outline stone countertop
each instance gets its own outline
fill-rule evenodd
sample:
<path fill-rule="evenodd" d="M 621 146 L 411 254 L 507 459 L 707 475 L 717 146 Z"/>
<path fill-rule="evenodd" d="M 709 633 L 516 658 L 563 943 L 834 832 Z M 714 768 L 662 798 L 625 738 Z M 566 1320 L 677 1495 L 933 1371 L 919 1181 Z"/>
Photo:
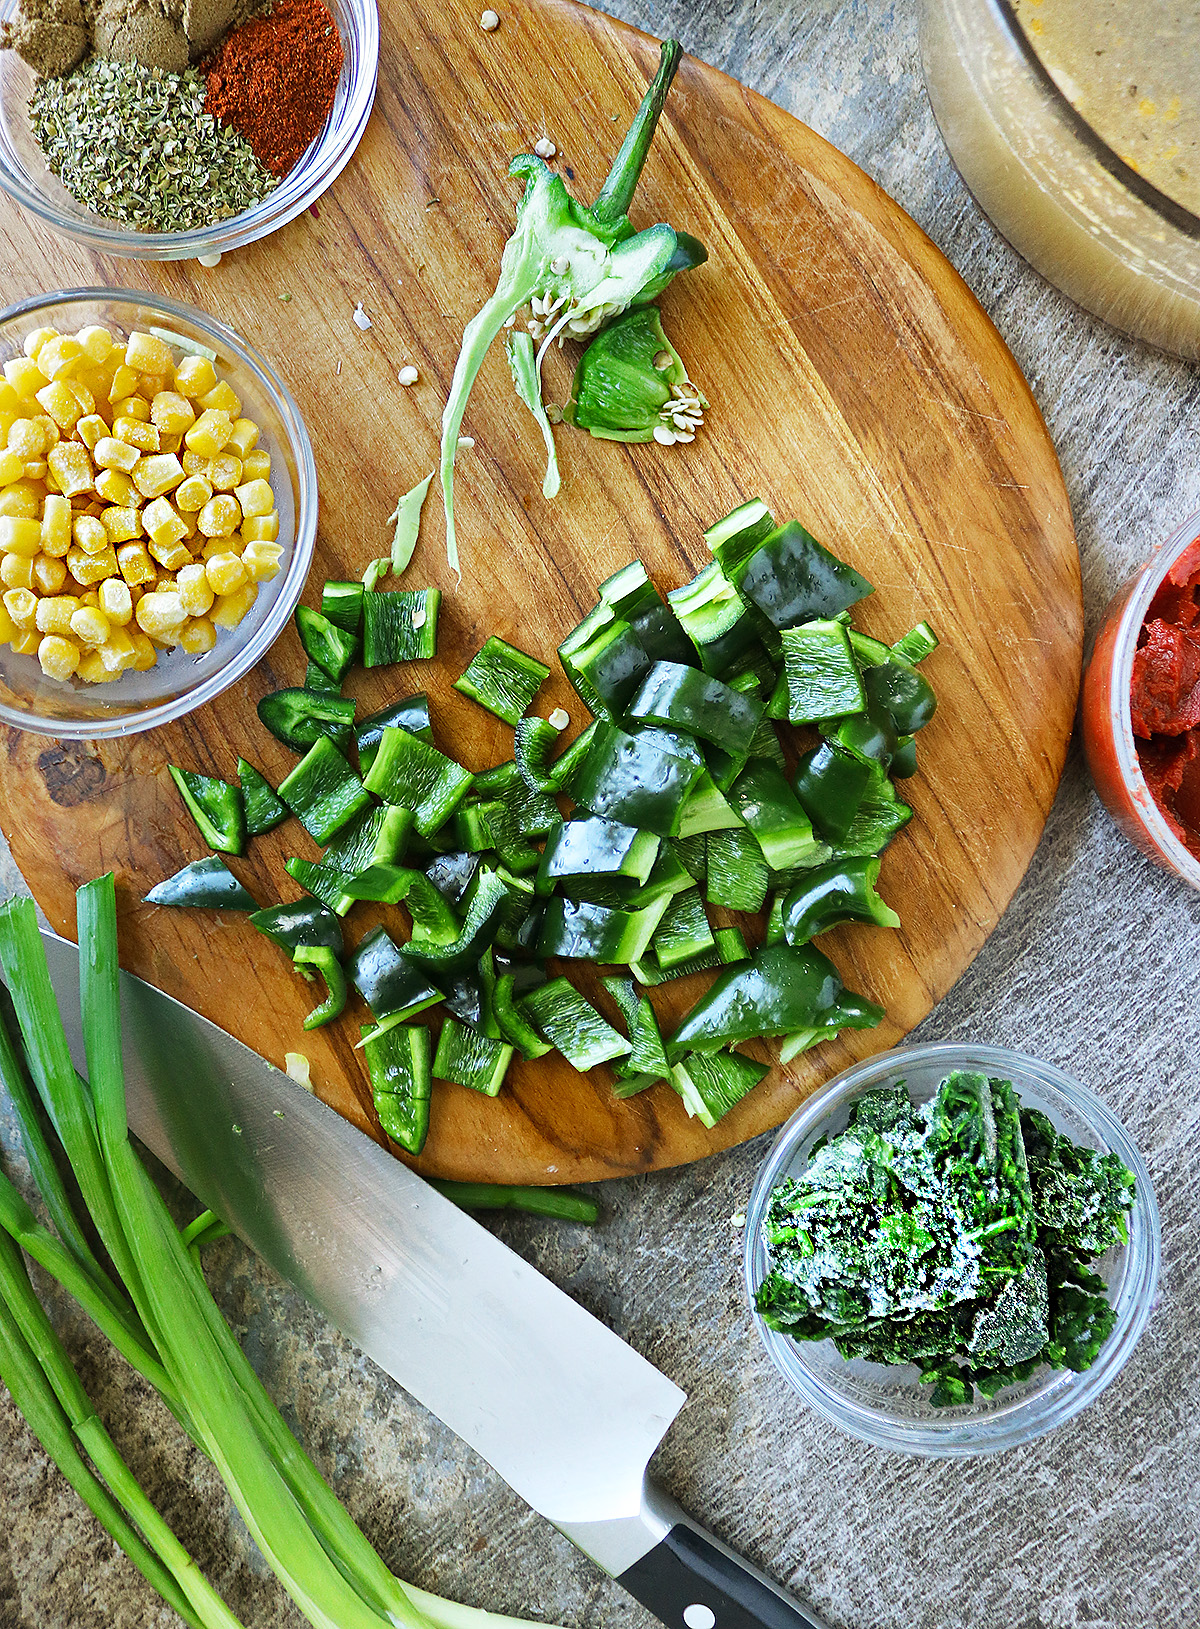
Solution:
<path fill-rule="evenodd" d="M 511 1219 L 506 1238 L 685 1387 L 691 1398 L 659 1454 L 658 1475 L 694 1514 L 841 1629 L 1168 1629 L 1200 1620 L 1200 1094 L 1191 980 L 1200 974 L 1200 899 L 1152 868 L 1108 825 L 1074 747 L 1042 843 L 1016 899 L 974 965 L 913 1038 L 985 1040 L 1042 1055 L 1100 1090 L 1146 1156 L 1162 1211 L 1164 1257 L 1157 1313 L 1127 1368 L 1094 1406 L 1049 1437 L 1005 1455 L 949 1463 L 874 1451 L 802 1408 L 772 1369 L 751 1330 L 740 1285 L 740 1239 L 729 1218 L 743 1209 L 766 1139 L 686 1169 L 606 1185 L 606 1222 L 594 1232 Z M 686 48 L 770 96 L 854 158 L 923 225 L 978 294 L 1030 380 L 1058 449 L 1077 522 L 1089 632 L 1115 586 L 1200 503 L 1196 371 L 1125 340 L 1078 311 L 1033 273 L 983 219 L 948 160 L 921 86 L 915 0 L 612 0 L 607 9 L 659 36 L 677 32 Z M 652 1621 L 508 1490 L 498 1477 L 241 1247 L 228 1240 L 209 1256 L 215 1290 L 271 1392 L 395 1572 L 454 1599 L 588 1629 Z M 0 1397 L 0 1626 L 5 1629 L 164 1629 L 178 1622 L 110 1543 L 45 1459 L 5 1395 Z M 163 1511 L 235 1612 L 256 1629 L 302 1622 L 262 1563 L 215 1477 L 142 1384 L 119 1366 L 81 1318 L 59 1308 L 59 1323 L 88 1390 Z M 15 1166 L 15 1128 L 0 1110 L 0 1135 Z"/>

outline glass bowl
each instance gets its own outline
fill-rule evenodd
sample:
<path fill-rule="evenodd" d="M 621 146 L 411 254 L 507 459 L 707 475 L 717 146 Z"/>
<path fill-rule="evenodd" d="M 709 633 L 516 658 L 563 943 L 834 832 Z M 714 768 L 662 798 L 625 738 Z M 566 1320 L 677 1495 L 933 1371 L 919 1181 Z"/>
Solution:
<path fill-rule="evenodd" d="M 915 1101 L 928 1100 L 947 1073 L 962 1069 L 1011 1080 L 1023 1105 L 1043 1111 L 1059 1130 L 1081 1145 L 1115 1152 L 1136 1175 L 1136 1194 L 1129 1220 L 1129 1244 L 1109 1252 L 1092 1269 L 1106 1280 L 1118 1321 L 1093 1366 L 1080 1374 L 1043 1367 L 1027 1381 L 966 1405 L 934 1409 L 915 1366 L 886 1366 L 840 1356 L 832 1342 L 796 1342 L 753 1317 L 770 1357 L 801 1398 L 847 1432 L 881 1447 L 940 1457 L 957 1457 L 1013 1447 L 1039 1436 L 1080 1412 L 1114 1379 L 1140 1338 L 1152 1310 L 1161 1252 L 1158 1212 L 1146 1167 L 1124 1129 L 1096 1095 L 1051 1065 L 1013 1051 L 984 1045 L 928 1044 L 881 1053 L 836 1077 L 803 1104 L 781 1130 L 755 1181 L 745 1228 L 745 1281 L 751 1304 L 767 1268 L 760 1227 L 772 1191 L 782 1180 L 803 1170 L 816 1139 L 844 1130 L 852 1102 L 870 1090 L 905 1081 Z"/>
<path fill-rule="evenodd" d="M 1181 842 L 1156 803 L 1143 776 L 1132 727 L 1130 695 L 1133 661 L 1140 631 L 1150 605 L 1171 568 L 1200 537 L 1200 514 L 1190 517 L 1156 551 L 1152 557 L 1117 593 L 1106 608 L 1084 675 L 1081 702 L 1081 730 L 1086 759 L 1099 796 L 1119 829 L 1151 860 L 1200 891 L 1200 860 Z"/>
<path fill-rule="evenodd" d="M 1144 8 L 1146 27 L 1131 26 L 1139 8 L 1090 7 L 1082 0 L 1042 7 L 1041 0 L 921 0 L 921 52 L 927 91 L 941 133 L 964 182 L 998 230 L 1047 280 L 1104 321 L 1154 345 L 1192 359 L 1200 355 L 1200 228 L 1194 166 L 1184 166 L 1191 135 L 1191 69 L 1200 46 L 1195 7 Z"/>
<path fill-rule="evenodd" d="M 318 502 L 316 470 L 310 440 L 296 403 L 271 366 L 224 324 L 188 306 L 163 297 L 139 298 L 119 290 L 96 288 L 51 293 L 22 302 L 0 313 L 0 362 L 20 352 L 25 334 L 44 325 L 71 333 L 88 324 L 102 324 L 124 335 L 154 325 L 176 331 L 217 351 L 219 376 L 228 381 L 261 429 L 260 445 L 272 454 L 271 480 L 280 517 L 281 569 L 275 579 L 261 583 L 256 602 L 237 628 L 219 630 L 215 649 L 198 658 L 176 649 L 161 651 L 154 667 L 144 672 L 129 671 L 103 686 L 46 679 L 35 656 L 19 655 L 8 646 L 0 647 L 0 723 L 66 739 L 95 739 L 136 733 L 176 720 L 221 693 L 253 667 L 287 624 L 303 591 L 315 547 Z"/>
<path fill-rule="evenodd" d="M 323 131 L 294 168 L 263 201 L 234 217 L 194 231 L 171 233 L 143 232 L 103 218 L 76 202 L 47 167 L 30 129 L 27 105 L 36 79 L 31 69 L 11 50 L 0 52 L 0 187 L 52 228 L 103 253 L 142 259 L 169 260 L 215 256 L 256 241 L 292 220 L 311 205 L 344 169 L 361 139 L 372 108 L 378 76 L 379 18 L 376 0 L 325 0 L 335 19 L 344 49 L 344 62 L 332 110 Z M 0 18 L 11 19 L 17 12 L 19 0 L 0 0 Z"/>

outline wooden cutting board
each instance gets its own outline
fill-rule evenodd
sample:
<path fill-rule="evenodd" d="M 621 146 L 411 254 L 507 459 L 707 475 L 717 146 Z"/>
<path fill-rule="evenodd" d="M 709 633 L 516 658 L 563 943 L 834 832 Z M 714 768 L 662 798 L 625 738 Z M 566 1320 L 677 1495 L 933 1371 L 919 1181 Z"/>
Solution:
<path fill-rule="evenodd" d="M 927 615 L 944 640 L 927 667 L 941 705 L 920 743 L 921 774 L 906 786 L 916 817 L 885 854 L 881 889 L 905 921 L 901 932 L 854 926 L 821 939 L 850 986 L 887 1005 L 888 1020 L 775 1070 L 713 1133 L 703 1130 L 666 1086 L 618 1103 L 602 1071 L 584 1079 L 554 1057 L 513 1069 L 497 1101 L 439 1083 L 422 1168 L 433 1175 L 544 1183 L 597 1178 L 691 1161 L 779 1124 L 808 1092 L 856 1058 L 898 1042 L 951 986 L 993 929 L 1030 861 L 1059 781 L 1075 704 L 1081 653 L 1080 576 L 1068 502 L 1049 435 L 1018 367 L 965 285 L 920 230 L 865 174 L 806 127 L 723 75 L 689 58 L 681 67 L 635 204 L 635 225 L 666 219 L 709 245 L 709 264 L 675 282 L 662 302 L 666 324 L 712 408 L 693 446 L 626 448 L 559 431 L 564 490 L 552 505 L 541 498 L 541 440 L 512 391 L 499 346 L 484 365 L 464 428 L 477 443 L 461 460 L 457 488 L 462 587 L 445 571 L 441 511 L 432 496 L 411 582 L 435 581 L 445 592 L 438 661 L 353 676 L 362 712 L 428 687 L 439 742 L 475 769 L 512 756 L 512 732 L 448 687 L 491 632 L 546 657 L 593 602 L 596 583 L 637 554 L 665 592 L 707 563 L 702 527 L 757 493 L 781 519 L 795 515 L 878 586 L 855 615 L 865 630 L 890 640 Z M 440 414 L 464 323 L 490 290 L 520 188 L 506 177 L 508 158 L 549 134 L 573 189 L 593 197 L 658 57 L 654 41 L 566 0 L 522 0 L 490 35 L 478 28 L 479 1 L 385 0 L 378 101 L 359 153 L 315 210 L 216 268 L 108 261 L 55 237 L 7 200 L 0 204 L 0 294 L 5 302 L 53 287 L 105 283 L 173 294 L 220 316 L 265 353 L 295 391 L 314 442 L 321 485 L 320 533 L 306 601 L 318 604 L 322 579 L 355 575 L 388 545 L 385 521 L 398 496 L 434 466 Z M 20 867 L 54 926 L 74 934 L 74 887 L 111 866 L 118 876 L 123 962 L 281 1064 L 285 1050 L 305 1050 L 321 1097 L 378 1137 L 357 1039 L 361 1007 L 327 1030 L 302 1036 L 312 991 L 240 917 L 143 907 L 143 892 L 205 850 L 168 781 L 167 762 L 232 778 L 240 749 L 278 781 L 295 759 L 255 719 L 259 697 L 304 675 L 300 645 L 290 630 L 248 679 L 173 728 L 92 747 L 8 731 L 0 787 L 0 820 Z M 316 850 L 291 821 L 233 865 L 261 902 L 296 895 L 283 860 Z M 703 977 L 655 993 L 665 1024 L 701 993 Z M 585 716 L 557 669 L 537 703 Z M 382 913 L 362 905 L 345 922 L 353 944 Z M 565 399 L 567 355 L 551 359 L 549 395 Z M 399 366 L 418 365 L 418 386 L 398 387 Z M 373 320 L 364 333 L 350 319 L 359 300 Z"/>

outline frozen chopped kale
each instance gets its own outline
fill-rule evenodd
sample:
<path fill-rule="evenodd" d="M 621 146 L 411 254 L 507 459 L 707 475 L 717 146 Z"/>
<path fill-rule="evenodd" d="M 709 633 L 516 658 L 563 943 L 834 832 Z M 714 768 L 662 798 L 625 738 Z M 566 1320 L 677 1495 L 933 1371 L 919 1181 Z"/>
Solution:
<path fill-rule="evenodd" d="M 1091 1365 L 1116 1321 L 1103 1282 L 1086 1264 L 1127 1237 L 1126 1216 L 1133 1197 L 1133 1176 L 1116 1156 L 1077 1147 L 1036 1110 L 1023 1110 L 1010 1082 L 958 1071 L 946 1077 L 931 1102 L 917 1107 L 901 1082 L 858 1099 L 843 1132 L 813 1148 L 805 1172 L 775 1189 L 762 1225 L 770 1266 L 755 1299 L 764 1322 L 797 1340 L 832 1339 L 841 1355 L 887 1364 L 917 1364 L 935 1406 L 950 1406 L 1027 1379 L 1044 1363 L 1079 1370 Z"/>

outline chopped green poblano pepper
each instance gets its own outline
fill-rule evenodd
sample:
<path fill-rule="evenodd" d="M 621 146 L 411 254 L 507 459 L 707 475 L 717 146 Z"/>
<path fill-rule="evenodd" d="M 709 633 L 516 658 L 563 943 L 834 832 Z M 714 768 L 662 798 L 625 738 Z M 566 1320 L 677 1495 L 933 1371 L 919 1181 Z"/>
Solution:
<path fill-rule="evenodd" d="M 279 786 L 279 795 L 318 843 L 325 844 L 352 820 L 372 805 L 370 795 L 349 764 L 328 737 L 321 737 Z"/>
<path fill-rule="evenodd" d="M 708 903 L 728 909 L 756 913 L 761 910 L 768 890 L 769 871 L 756 838 L 747 829 L 713 832 L 708 837 L 709 861 L 706 876 L 706 898 Z"/>
<path fill-rule="evenodd" d="M 341 924 L 333 913 L 320 901 L 295 901 L 259 910 L 249 918 L 251 924 L 292 956 L 298 947 L 323 946 L 332 949 L 340 958 L 344 948 Z"/>
<path fill-rule="evenodd" d="M 560 660 L 569 678 L 586 704 L 601 717 L 618 719 L 652 665 L 652 659 L 632 627 L 625 619 L 614 616 L 606 606 L 600 605 L 559 648 Z"/>
<path fill-rule="evenodd" d="M 368 668 L 414 660 L 431 659 L 437 654 L 437 624 L 441 598 L 440 589 L 427 588 L 413 591 L 368 592 L 363 597 L 363 665 Z"/>
<path fill-rule="evenodd" d="M 674 895 L 654 937 L 653 948 L 659 967 L 666 971 L 707 951 L 715 949 L 715 941 L 698 889 L 692 888 Z"/>
<path fill-rule="evenodd" d="M 544 1036 L 578 1071 L 585 1072 L 599 1064 L 629 1054 L 632 1047 L 585 999 L 565 977 L 559 977 L 524 996 L 521 1006 Z"/>
<path fill-rule="evenodd" d="M 896 655 L 913 664 L 918 663 L 933 652 L 939 644 L 938 636 L 927 621 L 922 621 L 892 647 Z"/>
<path fill-rule="evenodd" d="M 681 1022 L 668 1043 L 668 1056 L 676 1060 L 687 1051 L 714 1052 L 747 1040 L 791 1033 L 803 1028 L 825 1027 L 831 1036 L 842 1028 L 872 1028 L 883 1019 L 884 1010 L 845 988 L 835 966 L 816 949 L 783 944 L 761 947 L 749 963 L 733 967 L 719 977 Z"/>
<path fill-rule="evenodd" d="M 545 896 L 557 885 L 572 894 L 571 883 L 580 878 L 600 878 L 632 888 L 648 879 L 659 853 L 660 840 L 655 834 L 600 817 L 561 820 L 549 834 L 539 866 L 535 891 Z"/>
<path fill-rule="evenodd" d="M 782 630 L 818 618 L 835 618 L 874 590 L 869 582 L 819 544 L 799 522 L 789 521 L 772 532 L 732 575 L 736 588 L 777 629 Z"/>
<path fill-rule="evenodd" d="M 900 927 L 900 918 L 878 895 L 876 888 L 881 862 L 877 856 L 835 860 L 813 869 L 802 882 L 785 897 L 782 909 L 785 936 L 789 944 L 800 945 L 842 923 L 863 921 L 894 929 Z"/>
<path fill-rule="evenodd" d="M 181 907 L 229 909 L 254 912 L 258 904 L 218 856 L 213 854 L 186 866 L 174 875 L 155 886 L 145 897 L 145 902 L 158 905 Z"/>
<path fill-rule="evenodd" d="M 669 837 L 677 833 L 688 793 L 704 773 L 703 765 L 687 754 L 686 746 L 677 738 L 657 729 L 644 729 L 632 735 L 609 723 L 601 724 L 575 782 L 573 795 L 578 803 L 598 816 Z"/>
<path fill-rule="evenodd" d="M 729 791 L 729 802 L 758 841 L 764 857 L 771 869 L 818 864 L 829 857 L 829 849 L 815 838 L 809 819 L 781 771 L 768 760 L 752 760 Z"/>
<path fill-rule="evenodd" d="M 803 756 L 800 760 L 793 784 L 796 795 L 818 835 L 828 842 L 836 843 L 846 836 L 867 792 L 878 774 L 877 766 L 841 750 L 831 742 L 827 741 Z"/>
<path fill-rule="evenodd" d="M 388 726 L 384 730 L 365 782 L 366 788 L 389 803 L 399 805 L 412 811 L 417 832 L 426 838 L 443 825 L 466 795 L 474 778 L 471 773 L 430 745 L 400 727 Z"/>
<path fill-rule="evenodd" d="M 551 760 L 561 735 L 559 727 L 546 718 L 535 715 L 528 715 L 518 719 L 515 728 L 514 760 L 522 777 L 533 793 L 551 794 L 554 790 Z"/>
<path fill-rule="evenodd" d="M 521 715 L 527 711 L 538 691 L 549 675 L 548 667 L 496 636 L 491 636 L 453 686 L 514 727 Z"/>
<path fill-rule="evenodd" d="M 364 585 L 359 581 L 326 581 L 322 592 L 321 611 L 324 616 L 348 634 L 356 636 L 361 632 Z"/>
<path fill-rule="evenodd" d="M 397 865 L 405 854 L 414 824 L 411 811 L 398 806 L 385 804 L 367 810 L 341 832 L 330 844 L 323 857 L 324 862 L 352 878 L 372 866 L 382 864 Z"/>
<path fill-rule="evenodd" d="M 629 964 L 644 956 L 670 902 L 666 896 L 640 910 L 630 911 L 554 896 L 547 906 L 537 946 L 537 956 L 544 958 L 585 959 L 600 964 Z"/>
<path fill-rule="evenodd" d="M 304 752 L 318 739 L 327 735 L 336 741 L 348 734 L 353 722 L 356 704 L 353 699 L 330 693 L 323 694 L 300 688 L 289 688 L 266 695 L 257 705 L 258 716 L 267 729 L 282 742 L 297 751 Z"/>
<path fill-rule="evenodd" d="M 692 1053 L 679 1060 L 671 1069 L 669 1081 L 682 1099 L 690 1117 L 697 1117 L 709 1130 L 753 1089 L 768 1071 L 769 1065 L 731 1052 L 717 1052 L 710 1054 Z"/>
<path fill-rule="evenodd" d="M 534 367 L 534 385 L 540 397 L 540 356 L 559 334 L 582 338 L 633 305 L 652 302 L 677 272 L 702 263 L 707 253 L 697 241 L 661 223 L 634 235 L 627 213 L 681 52 L 677 40 L 664 42 L 659 70 L 645 95 L 603 188 L 591 208 L 571 199 L 561 178 L 533 154 L 514 158 L 508 173 L 526 178 L 526 192 L 517 207 L 516 229 L 504 247 L 496 290 L 466 327 L 442 421 L 441 480 L 447 523 L 447 556 L 452 569 L 458 570 L 453 501 L 453 470 L 461 426 L 470 391 L 489 346 L 522 307 L 536 299 L 546 331 Z"/>
<path fill-rule="evenodd" d="M 345 1006 L 347 993 L 345 975 L 340 961 L 335 951 L 327 947 L 300 945 L 293 951 L 293 964 L 305 977 L 312 977 L 311 968 L 321 975 L 326 987 L 326 998 L 304 1018 L 303 1026 L 306 1032 L 321 1027 L 341 1014 Z"/>
<path fill-rule="evenodd" d="M 815 620 L 783 631 L 784 669 L 789 698 L 788 718 L 793 724 L 810 723 L 860 712 L 865 708 L 867 696 L 845 625 L 835 620 Z"/>
<path fill-rule="evenodd" d="M 436 1078 L 454 1082 L 493 1097 L 498 1094 L 513 1055 L 513 1046 L 478 1033 L 449 1016 L 444 1022 L 433 1064 L 433 1074 Z"/>
<path fill-rule="evenodd" d="M 360 652 L 360 641 L 357 634 L 350 634 L 322 613 L 304 605 L 298 605 L 294 615 L 300 640 L 308 658 L 336 684 L 340 683 Z"/>
<path fill-rule="evenodd" d="M 553 432 L 541 395 L 541 386 L 532 336 L 528 332 L 512 328 L 505 333 L 505 350 L 517 395 L 532 414 L 543 436 L 547 461 L 542 490 L 545 499 L 554 500 L 560 488 L 560 478 Z"/>
<path fill-rule="evenodd" d="M 609 608 L 613 616 L 628 623 L 652 661 L 690 662 L 694 653 L 692 645 L 674 613 L 661 597 L 640 560 L 634 560 L 601 583 L 598 592 L 600 603 Z"/>
<path fill-rule="evenodd" d="M 341 681 L 332 677 L 315 661 L 309 659 L 306 666 L 303 689 L 322 694 L 341 695 Z"/>
<path fill-rule="evenodd" d="M 656 441 L 664 445 L 693 440 L 708 403 L 689 378 L 686 366 L 664 332 L 659 311 L 654 306 L 641 306 L 616 319 L 593 340 L 580 358 L 563 418 L 600 439 L 629 443 Z"/>
<path fill-rule="evenodd" d="M 364 776 L 369 772 L 384 731 L 388 727 L 402 728 L 431 746 L 434 744 L 427 695 L 422 692 L 396 702 L 363 720 L 355 730 L 360 762 Z"/>
<path fill-rule="evenodd" d="M 496 1021 L 503 1038 L 514 1046 L 527 1062 L 544 1055 L 551 1050 L 551 1045 L 534 1028 L 528 1017 L 520 1008 L 518 1001 L 516 973 L 508 972 L 501 974 L 497 980 L 493 998 L 493 1007 Z"/>
<path fill-rule="evenodd" d="M 759 636 L 759 625 L 737 588 L 724 576 L 719 563 L 715 560 L 692 581 L 668 593 L 668 603 L 695 647 L 705 672 L 720 675 L 728 671 L 755 646 Z"/>
<path fill-rule="evenodd" d="M 414 1016 L 442 999 L 442 991 L 430 982 L 423 969 L 401 952 L 384 928 L 378 927 L 365 937 L 344 964 L 346 976 L 355 986 L 377 1020 L 377 1025 L 365 1039 L 369 1039 L 407 1018 Z"/>
<path fill-rule="evenodd" d="M 631 970 L 638 983 L 651 987 L 682 977 L 686 977 L 721 966 L 730 966 L 749 960 L 749 952 L 744 935 L 738 927 L 715 929 L 713 946 L 684 961 L 678 963 L 669 968 L 661 968 L 654 962 L 643 960 L 631 965 Z"/>
<path fill-rule="evenodd" d="M 660 661 L 650 670 L 629 705 L 628 714 L 633 719 L 688 733 L 734 754 L 747 754 L 763 715 L 763 704 L 691 666 Z"/>
<path fill-rule="evenodd" d="M 342 914 L 349 907 L 343 904 L 346 898 L 345 890 L 348 880 L 343 873 L 321 862 L 312 862 L 293 856 L 286 860 L 285 869 L 299 885 L 321 902 L 331 913 Z"/>
<path fill-rule="evenodd" d="M 711 552 L 727 578 L 735 578 L 749 558 L 775 529 L 775 519 L 760 498 L 754 498 L 741 505 L 726 516 L 706 529 L 704 536 Z"/>
<path fill-rule="evenodd" d="M 716 785 L 710 773 L 706 769 L 694 785 L 680 814 L 677 835 L 683 839 L 702 834 L 735 829 L 742 825 L 741 815 Z"/>
<path fill-rule="evenodd" d="M 171 764 L 169 772 L 188 810 L 209 847 L 216 851 L 237 855 L 243 853 L 247 835 L 246 817 L 241 789 L 218 778 L 182 770 Z"/>
<path fill-rule="evenodd" d="M 457 971 L 478 961 L 497 936 L 497 928 L 510 897 L 509 886 L 496 872 L 481 867 L 457 936 L 452 941 L 442 942 L 438 936 L 415 937 L 403 947 L 402 954 L 429 970 L 434 977 L 444 970 Z"/>
<path fill-rule="evenodd" d="M 670 1069 L 654 1009 L 647 997 L 638 997 L 632 978 L 607 977 L 601 981 L 619 1008 L 626 1023 L 631 1045 L 631 1053 L 614 1064 L 615 1072 L 621 1080 L 627 1081 L 636 1077 L 644 1077 L 647 1085 L 658 1079 L 668 1079 Z"/>
<path fill-rule="evenodd" d="M 238 776 L 245 810 L 247 835 L 252 837 L 266 833 L 288 817 L 289 810 L 262 774 L 244 758 L 238 758 Z"/>
<path fill-rule="evenodd" d="M 421 1153 L 428 1133 L 431 1092 L 431 1035 L 425 1026 L 399 1024 L 372 1040 L 368 1040 L 363 1048 L 377 1114 L 384 1133 L 413 1155 Z"/>

